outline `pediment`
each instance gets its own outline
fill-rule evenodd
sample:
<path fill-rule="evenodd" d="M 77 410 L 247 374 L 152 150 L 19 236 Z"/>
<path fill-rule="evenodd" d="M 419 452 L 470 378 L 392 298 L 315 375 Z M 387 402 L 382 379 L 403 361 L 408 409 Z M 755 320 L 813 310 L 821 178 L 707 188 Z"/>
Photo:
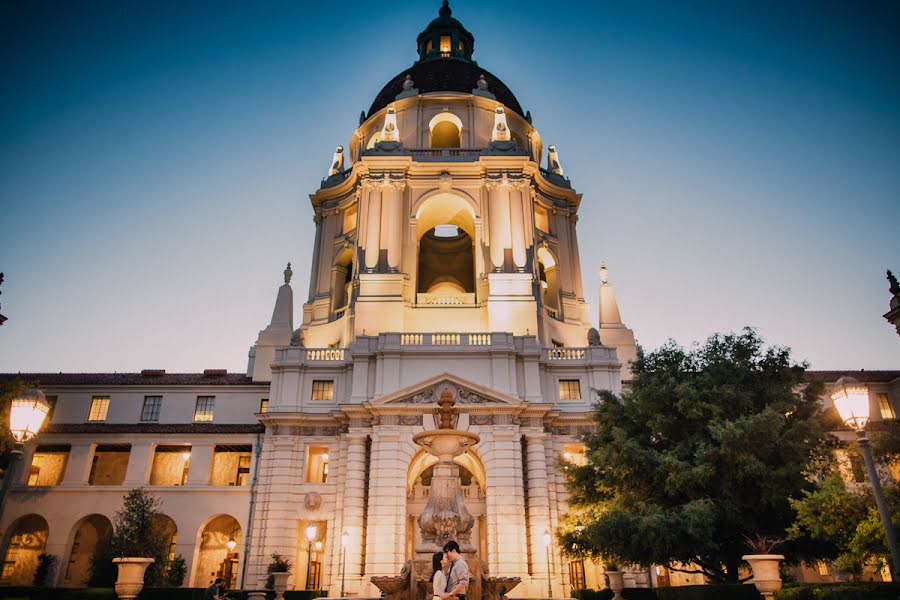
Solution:
<path fill-rule="evenodd" d="M 456 405 L 483 405 L 516 406 L 522 404 L 519 399 L 483 386 L 448 373 L 442 374 L 400 390 L 384 395 L 372 401 L 372 406 L 387 405 L 418 405 L 437 404 L 438 399 L 447 392 L 451 393 Z"/>

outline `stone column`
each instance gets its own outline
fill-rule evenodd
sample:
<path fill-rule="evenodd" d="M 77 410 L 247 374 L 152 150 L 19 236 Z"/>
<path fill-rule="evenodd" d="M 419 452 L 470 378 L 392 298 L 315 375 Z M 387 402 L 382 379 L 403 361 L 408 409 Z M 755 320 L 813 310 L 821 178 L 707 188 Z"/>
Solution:
<path fill-rule="evenodd" d="M 509 246 L 510 230 L 509 186 L 506 180 L 500 181 L 488 181 L 490 216 L 490 250 L 491 260 L 494 270 L 502 270 L 504 262 L 504 249 Z"/>
<path fill-rule="evenodd" d="M 518 271 L 523 271 L 526 263 L 525 220 L 523 205 L 523 195 L 529 192 L 524 182 L 517 182 L 514 190 L 510 198 L 511 243 L 512 249 L 512 253 L 515 266 Z"/>
<path fill-rule="evenodd" d="M 130 488 L 135 488 L 145 486 L 148 480 L 154 452 L 155 444 L 148 442 L 132 444 L 130 449 L 129 458 L 123 485 Z"/>
<path fill-rule="evenodd" d="M 348 590 L 358 589 L 362 573 L 363 541 L 365 466 L 365 449 L 367 436 L 366 432 L 352 431 L 347 434 L 348 447 L 345 464 L 343 522 L 343 530 L 334 534 L 340 537 L 345 529 L 349 535 L 349 541 L 346 551 L 346 567 L 345 578 Z"/>
<path fill-rule="evenodd" d="M 406 525 L 406 495 L 405 478 L 412 446 L 404 436 L 396 422 L 398 415 L 381 415 L 381 419 L 391 423 L 376 426 L 373 433 L 370 470 L 366 546 L 366 575 L 397 575 L 400 571 L 405 559 Z"/>
<path fill-rule="evenodd" d="M 401 222 L 402 204 L 402 192 L 406 183 L 402 181 L 392 181 L 383 187 L 383 209 L 386 216 L 386 228 L 382 233 L 382 245 L 386 246 L 388 269 L 393 272 L 399 269 L 401 257 L 402 239 L 402 226 Z"/>
<path fill-rule="evenodd" d="M 71 448 L 62 483 L 65 486 L 81 486 L 86 484 L 88 479 L 91 465 L 91 458 L 93 454 L 93 444 L 89 442 L 72 442 Z"/>
<path fill-rule="evenodd" d="M 541 590 L 542 594 L 546 592 L 548 579 L 547 549 L 543 541 L 545 531 L 551 528 L 548 483 L 548 473 L 545 446 L 546 433 L 536 431 L 528 431 L 523 436 L 526 443 L 528 486 L 529 530 L 531 545 L 530 549 L 532 569 L 536 589 Z M 556 586 L 562 579 L 554 572 L 553 581 Z M 558 587 L 556 593 L 562 593 Z"/>
<path fill-rule="evenodd" d="M 188 472 L 184 486 L 196 487 L 209 485 L 215 442 L 198 440 L 192 444 L 190 462 L 188 466 Z"/>
<path fill-rule="evenodd" d="M 486 472 L 487 498 L 486 502 L 488 559 L 489 571 L 494 576 L 520 576 L 527 572 L 527 548 L 525 532 L 524 495 L 521 465 L 521 446 L 517 426 L 496 423 L 490 433 L 489 447 L 483 435 L 481 446 L 485 446 L 483 455 Z"/>
<path fill-rule="evenodd" d="M 381 189 L 372 183 L 367 184 L 368 202 L 366 229 L 365 264 L 367 270 L 373 270 L 377 267 L 380 253 L 381 227 Z"/>

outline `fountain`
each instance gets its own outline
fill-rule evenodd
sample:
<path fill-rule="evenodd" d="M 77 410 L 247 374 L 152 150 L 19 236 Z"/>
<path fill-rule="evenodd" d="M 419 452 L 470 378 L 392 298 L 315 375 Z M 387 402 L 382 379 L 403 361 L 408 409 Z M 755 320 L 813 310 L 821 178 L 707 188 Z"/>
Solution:
<path fill-rule="evenodd" d="M 432 553 L 440 551 L 448 540 L 457 540 L 473 577 L 466 595 L 468 600 L 505 600 L 505 594 L 521 581 L 518 577 L 488 577 L 486 566 L 476 556 L 470 539 L 475 518 L 467 511 L 459 480 L 459 468 L 454 462 L 454 458 L 463 454 L 481 438 L 475 433 L 455 429 L 453 423 L 456 413 L 454 395 L 450 389 L 445 389 L 438 398 L 438 429 L 421 432 L 413 436 L 413 441 L 439 460 L 434 467 L 430 493 L 424 510 L 418 519 L 422 541 L 415 548 L 417 558 L 406 562 L 399 576 L 377 576 L 370 579 L 384 594 L 385 600 L 430 600 L 433 595 L 429 579 Z"/>

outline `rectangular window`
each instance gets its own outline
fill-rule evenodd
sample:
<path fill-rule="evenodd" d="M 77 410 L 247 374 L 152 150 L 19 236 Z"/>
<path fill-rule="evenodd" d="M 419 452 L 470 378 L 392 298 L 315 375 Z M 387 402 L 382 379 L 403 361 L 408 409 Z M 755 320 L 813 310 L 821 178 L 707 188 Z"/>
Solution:
<path fill-rule="evenodd" d="M 549 220 L 547 211 L 543 208 L 535 205 L 534 215 L 536 228 L 546 233 L 550 233 Z"/>
<path fill-rule="evenodd" d="M 251 445 L 215 445 L 212 464 L 212 473 L 210 479 L 210 485 L 217 486 L 245 486 L 249 484 L 249 480 L 252 451 Z"/>
<path fill-rule="evenodd" d="M 191 455 L 191 445 L 160 445 L 155 447 L 149 483 L 155 486 L 177 486 L 185 484 Z"/>
<path fill-rule="evenodd" d="M 110 486 L 121 485 L 125 478 L 130 452 L 130 444 L 106 444 L 96 446 L 94 454 L 88 484 L 98 486 Z"/>
<path fill-rule="evenodd" d="M 451 50 L 451 36 L 440 36 L 440 52 L 444 55 L 448 55 Z"/>
<path fill-rule="evenodd" d="M 54 486 L 59 485 L 63 478 L 71 447 L 67 445 L 41 445 L 36 448 L 29 473 L 28 486 Z"/>
<path fill-rule="evenodd" d="M 312 401 L 333 401 L 333 390 L 334 382 L 331 380 L 314 380 L 312 384 Z"/>
<path fill-rule="evenodd" d="M 889 400 L 888 394 L 881 393 L 877 395 L 881 417 L 884 420 L 896 419 L 896 416 L 894 410 Z"/>
<path fill-rule="evenodd" d="M 105 421 L 107 417 L 110 398 L 109 396 L 93 396 L 88 417 L 88 422 L 101 422 Z"/>
<path fill-rule="evenodd" d="M 214 409 L 215 396 L 198 396 L 196 402 L 195 411 L 193 421 L 196 422 L 212 422 Z"/>
<path fill-rule="evenodd" d="M 581 400 L 581 395 L 580 380 L 576 379 L 564 379 L 559 381 L 559 394 L 560 400 Z"/>
<path fill-rule="evenodd" d="M 267 399 L 261 399 L 260 403 L 259 412 L 260 414 L 264 414 L 268 412 L 267 411 L 269 400 Z"/>
<path fill-rule="evenodd" d="M 357 208 L 355 205 L 345 210 L 344 215 L 342 229 L 343 234 L 347 234 L 357 228 Z"/>
<path fill-rule="evenodd" d="M 145 396 L 141 416 L 141 421 L 148 422 L 154 422 L 159 420 L 162 397 L 160 396 Z"/>
<path fill-rule="evenodd" d="M 308 450 L 307 460 L 306 479 L 307 483 L 326 483 L 328 476 L 328 463 L 329 461 L 328 448 L 323 446 L 311 446 Z"/>

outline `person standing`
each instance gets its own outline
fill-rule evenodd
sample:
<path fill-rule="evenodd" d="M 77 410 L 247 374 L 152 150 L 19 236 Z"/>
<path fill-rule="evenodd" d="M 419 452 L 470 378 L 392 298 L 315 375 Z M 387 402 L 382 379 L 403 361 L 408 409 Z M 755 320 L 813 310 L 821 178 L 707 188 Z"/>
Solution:
<path fill-rule="evenodd" d="M 223 600 L 227 597 L 225 590 L 226 585 L 225 580 L 221 578 L 217 578 L 213 584 L 206 589 L 203 596 L 203 600 Z"/>
<path fill-rule="evenodd" d="M 465 600 L 469 582 L 470 575 L 468 566 L 465 560 L 461 557 L 459 544 L 454 540 L 450 540 L 443 547 L 444 552 L 450 564 L 445 589 L 445 593 L 441 595 L 441 600 L 453 600 L 455 596 L 460 600 Z"/>
<path fill-rule="evenodd" d="M 444 571 L 447 565 L 447 560 L 443 552 L 435 552 L 432 559 L 433 572 L 431 580 L 432 582 L 433 596 L 432 600 L 439 600 L 441 596 L 445 593 L 447 582 L 447 578 Z"/>

